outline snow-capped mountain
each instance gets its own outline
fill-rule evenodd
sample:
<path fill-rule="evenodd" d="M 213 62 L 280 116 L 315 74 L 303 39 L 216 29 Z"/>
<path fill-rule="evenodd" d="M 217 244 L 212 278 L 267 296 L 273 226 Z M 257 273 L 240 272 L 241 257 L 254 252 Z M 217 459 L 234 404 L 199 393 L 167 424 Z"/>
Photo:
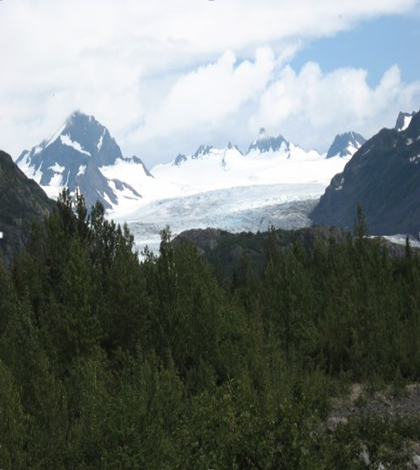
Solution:
<path fill-rule="evenodd" d="M 127 201 L 140 200 L 141 196 L 139 189 L 142 180 L 153 178 L 138 157 L 124 158 L 120 148 L 107 129 L 92 116 L 88 116 L 79 112 L 74 112 L 61 127 L 49 140 L 45 141 L 29 150 L 25 150 L 15 162 L 27 176 L 34 179 L 47 193 L 51 197 L 56 198 L 61 190 L 66 187 L 72 192 L 78 187 L 86 200 L 87 208 L 95 204 L 99 199 L 108 210 Z M 107 171 L 111 167 L 122 165 L 130 166 L 131 174 L 135 173 L 138 178 L 135 187 Z"/>
<path fill-rule="evenodd" d="M 156 165 L 151 171 L 157 183 L 164 188 L 159 194 L 159 198 L 144 198 L 137 208 L 130 212 L 114 214 L 119 222 L 126 221 L 134 235 L 138 248 L 142 249 L 147 244 L 152 251 L 159 248 L 159 232 L 168 224 L 174 235 L 191 228 L 219 228 L 233 232 L 266 230 L 272 225 L 278 228 L 293 229 L 311 225 L 307 215 L 313 208 L 333 176 L 342 170 L 351 157 L 325 159 L 326 155 L 313 150 L 307 151 L 281 137 L 273 138 L 262 129 L 245 154 L 230 143 L 223 148 L 202 145 L 191 155 L 178 155 L 172 163 Z"/>
<path fill-rule="evenodd" d="M 352 131 L 341 134 L 338 134 L 335 138 L 332 145 L 329 149 L 327 154 L 327 158 L 337 157 L 352 157 L 356 152 L 366 141 L 364 137 L 357 133 Z"/>
<path fill-rule="evenodd" d="M 180 189 L 183 195 L 226 188 L 262 184 L 260 185 L 275 184 L 316 183 L 327 184 L 337 170 L 341 171 L 345 163 L 341 158 L 326 159 L 325 154 L 321 154 L 314 150 L 307 151 L 288 141 L 281 135 L 274 137 L 267 134 L 265 130 L 261 129 L 258 135 L 250 145 L 247 152 L 243 154 L 239 148 L 230 143 L 225 148 L 218 148 L 207 145 L 201 145 L 196 152 L 190 155 L 179 154 L 172 163 L 156 165 L 151 171 L 155 178 L 160 181 L 164 180 L 171 184 Z M 345 156 L 349 158 L 352 154 L 350 150 Z"/>
<path fill-rule="evenodd" d="M 52 138 L 21 154 L 17 162 L 26 175 L 36 180 L 51 197 L 56 198 L 62 188 L 67 187 L 73 192 L 77 186 L 85 197 L 88 207 L 100 200 L 107 210 L 107 214 L 118 222 L 128 222 L 140 250 L 146 245 L 158 247 L 161 230 L 167 225 L 171 227 L 174 235 L 189 228 L 210 227 L 224 228 L 232 231 L 245 230 L 265 230 L 272 224 L 280 228 L 294 228 L 310 224 L 306 215 L 312 209 L 334 175 L 341 172 L 356 148 L 355 142 L 343 156 L 328 158 L 314 150 L 307 151 L 287 140 L 281 134 L 273 138 L 262 128 L 245 153 L 231 143 L 222 148 L 202 144 L 192 155 L 179 155 L 170 163 L 157 165 L 149 172 L 138 157 L 124 158 L 120 148 L 107 130 L 93 117 L 78 112 L 73 114 Z"/>

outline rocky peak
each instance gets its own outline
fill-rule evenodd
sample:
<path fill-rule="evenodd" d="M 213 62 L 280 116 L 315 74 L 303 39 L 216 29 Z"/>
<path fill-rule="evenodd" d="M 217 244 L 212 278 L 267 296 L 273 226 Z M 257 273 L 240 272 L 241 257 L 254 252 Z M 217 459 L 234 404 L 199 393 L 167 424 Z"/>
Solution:
<path fill-rule="evenodd" d="M 351 157 L 366 141 L 362 135 L 352 131 L 341 134 L 338 134 L 335 138 L 327 154 L 327 158 L 330 158 L 338 156 L 341 157 Z"/>
<path fill-rule="evenodd" d="M 413 111 L 412 113 L 400 112 L 397 119 L 396 123 L 395 128 L 398 131 L 403 131 L 407 129 L 413 117 L 416 113 Z"/>
<path fill-rule="evenodd" d="M 280 134 L 276 137 L 269 136 L 266 131 L 265 128 L 261 128 L 259 132 L 257 137 L 250 146 L 247 153 L 249 153 L 255 150 L 265 153 L 271 151 L 275 152 L 279 150 L 283 144 L 287 150 L 290 145 L 288 141 Z"/>

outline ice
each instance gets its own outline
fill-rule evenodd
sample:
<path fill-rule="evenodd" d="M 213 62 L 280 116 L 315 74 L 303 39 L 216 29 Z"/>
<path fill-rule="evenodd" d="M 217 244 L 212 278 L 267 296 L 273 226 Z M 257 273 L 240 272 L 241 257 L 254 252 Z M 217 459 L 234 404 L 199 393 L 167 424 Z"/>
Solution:
<path fill-rule="evenodd" d="M 243 231 L 264 231 L 273 226 L 286 229 L 296 229 L 311 225 L 308 215 L 325 189 L 325 185 L 318 183 L 310 184 L 285 184 L 244 186 L 208 191 L 187 196 L 153 200 L 147 203 L 143 203 L 141 207 L 130 213 L 114 217 L 120 223 L 126 222 L 134 236 L 137 249 L 141 251 L 147 245 L 151 251 L 157 251 L 159 247 L 161 230 L 169 226 L 174 237 L 186 229 L 214 227 L 236 233 Z"/>
<path fill-rule="evenodd" d="M 266 230 L 272 225 L 279 228 L 294 229 L 310 225 L 308 214 L 325 190 L 334 175 L 342 171 L 349 158 L 327 158 L 315 151 L 308 152 L 291 144 L 288 151 L 252 152 L 244 156 L 235 148 L 219 149 L 213 148 L 202 158 L 189 158 L 180 165 L 162 164 L 155 166 L 151 171 L 155 178 L 147 177 L 139 165 L 121 160 L 114 166 L 101 168 L 102 173 L 109 178 L 113 177 L 131 184 L 143 197 L 141 201 L 118 200 L 118 206 L 107 214 L 120 223 L 127 222 L 135 238 L 136 245 L 140 251 L 147 245 L 153 251 L 158 250 L 160 239 L 160 231 L 168 225 L 174 236 L 187 229 L 214 227 L 234 232 Z"/>

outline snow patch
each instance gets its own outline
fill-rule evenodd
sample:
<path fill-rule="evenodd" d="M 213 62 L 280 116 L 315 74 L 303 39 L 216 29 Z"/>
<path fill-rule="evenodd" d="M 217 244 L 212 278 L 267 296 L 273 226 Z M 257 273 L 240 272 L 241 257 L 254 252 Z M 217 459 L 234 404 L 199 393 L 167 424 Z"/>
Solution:
<path fill-rule="evenodd" d="M 49 182 L 49 187 L 52 188 L 61 188 L 62 184 L 62 174 L 60 173 L 55 173 L 51 178 Z"/>
<path fill-rule="evenodd" d="M 31 163 L 30 157 L 31 153 L 28 151 L 26 151 L 22 158 L 19 162 L 19 167 L 22 172 L 29 178 L 35 180 L 39 185 L 42 177 L 42 172 L 39 167 L 37 170 Z"/>
<path fill-rule="evenodd" d="M 80 165 L 78 171 L 77 176 L 83 176 L 85 173 L 86 169 L 86 165 Z"/>
<path fill-rule="evenodd" d="M 60 136 L 61 142 L 65 145 L 73 148 L 80 153 L 87 154 L 85 155 L 91 156 L 90 152 L 86 151 L 80 144 L 80 143 L 72 141 L 69 135 L 67 133 L 66 135 L 62 135 Z"/>
<path fill-rule="evenodd" d="M 340 185 L 336 188 L 334 189 L 337 191 L 341 191 L 343 188 L 343 186 L 345 179 L 346 178 L 342 177 L 340 183 Z"/>
<path fill-rule="evenodd" d="M 49 167 L 49 169 L 53 170 L 56 173 L 62 174 L 65 170 L 65 167 L 64 167 L 60 165 L 56 162 L 54 165 Z"/>
<path fill-rule="evenodd" d="M 400 132 L 406 130 L 409 126 L 413 117 L 413 115 L 406 115 L 408 116 L 404 116 L 404 120 L 403 124 L 399 130 Z"/>
<path fill-rule="evenodd" d="M 100 137 L 98 144 L 97 143 L 97 147 L 98 153 L 101 149 L 103 144 L 103 140 L 106 130 L 104 129 L 103 133 Z"/>
<path fill-rule="evenodd" d="M 45 148 L 41 145 L 38 146 L 37 145 L 33 151 L 33 155 L 35 155 L 41 152 L 41 151 Z"/>

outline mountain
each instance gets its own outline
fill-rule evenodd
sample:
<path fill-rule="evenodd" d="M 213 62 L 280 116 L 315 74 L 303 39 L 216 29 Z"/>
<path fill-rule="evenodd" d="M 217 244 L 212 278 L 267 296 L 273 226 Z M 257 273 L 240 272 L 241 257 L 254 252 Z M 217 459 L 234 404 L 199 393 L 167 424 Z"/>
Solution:
<path fill-rule="evenodd" d="M 160 242 L 160 231 L 169 225 L 173 235 L 192 228 L 216 228 L 235 233 L 243 231 L 265 231 L 271 226 L 290 230 L 304 227 L 312 224 L 308 216 L 334 175 L 342 171 L 349 158 L 328 158 L 314 150 L 306 151 L 281 137 L 274 138 L 261 131 L 244 156 L 237 147 L 230 143 L 224 148 L 201 145 L 194 154 L 186 155 L 179 154 L 172 163 L 156 165 L 151 171 L 162 188 L 155 200 L 146 198 L 141 205 L 129 212 L 115 215 L 119 222 L 127 221 L 140 251 L 147 245 L 153 251 L 158 250 Z"/>
<path fill-rule="evenodd" d="M 406 130 L 410 123 L 412 118 L 415 114 L 415 112 L 410 113 L 400 112 L 396 122 L 395 128 L 397 131 L 401 131 Z"/>
<path fill-rule="evenodd" d="M 340 226 L 351 230 L 355 218 L 357 202 L 361 203 L 369 228 L 370 233 L 385 235 L 400 233 L 418 235 L 420 227 L 420 113 L 414 113 L 407 128 L 383 129 L 363 145 L 346 165 L 343 171 L 335 176 L 311 214 L 314 223 Z"/>
<path fill-rule="evenodd" d="M 286 152 L 290 149 L 290 144 L 281 134 L 277 137 L 269 136 L 264 128 L 261 128 L 257 137 L 248 148 L 248 154 L 254 151 L 257 151 L 261 153 L 271 152 L 276 152 L 283 148 Z"/>
<path fill-rule="evenodd" d="M 107 129 L 92 116 L 88 116 L 80 112 L 74 112 L 63 125 L 48 141 L 44 141 L 30 150 L 25 150 L 15 161 L 28 177 L 32 178 L 40 184 L 51 197 L 57 197 L 62 188 L 68 187 L 71 193 L 78 187 L 86 200 L 87 207 L 94 205 L 99 199 L 107 210 L 120 204 L 124 199 L 137 200 L 141 198 L 138 188 L 120 179 L 105 176 L 103 170 L 123 162 L 131 165 L 133 171 L 139 173 L 140 178 L 151 178 L 152 176 L 138 157 L 124 158 L 120 148 Z"/>
<path fill-rule="evenodd" d="M 281 154 L 290 157 L 290 152 L 298 147 L 290 143 L 281 135 L 275 137 L 268 135 L 264 128 L 261 128 L 258 135 L 254 141 L 250 144 L 245 156 L 252 155 L 276 154 L 280 155 Z M 214 160 L 218 159 L 221 166 L 225 167 L 227 163 L 225 158 L 228 152 L 237 156 L 244 156 L 244 155 L 238 147 L 229 142 L 226 148 L 216 148 L 210 145 L 200 145 L 194 154 L 188 156 L 181 154 L 178 155 L 172 163 L 172 166 L 180 167 L 182 165 L 186 162 L 196 160 L 205 160 L 210 158 Z"/>
<path fill-rule="evenodd" d="M 207 145 L 201 145 L 194 154 L 187 156 L 179 153 L 170 166 L 180 167 L 192 161 L 201 161 L 211 159 L 214 161 L 218 160 L 219 165 L 225 168 L 228 164 L 229 157 L 227 157 L 230 150 L 230 160 L 233 154 L 237 157 L 242 156 L 247 157 L 248 161 L 252 157 L 258 159 L 262 168 L 264 165 L 264 161 L 270 160 L 274 157 L 279 157 L 283 160 L 288 159 L 292 160 L 297 159 L 304 160 L 316 158 L 321 159 L 326 157 L 313 150 L 307 151 L 294 144 L 287 140 L 280 134 L 276 137 L 269 135 L 264 128 L 261 128 L 257 136 L 249 146 L 247 151 L 244 155 L 237 146 L 234 146 L 230 141 L 226 148 L 217 148 Z M 337 135 L 327 154 L 326 158 L 332 158 L 336 157 L 347 158 L 352 156 L 366 141 L 361 135 L 354 132 L 348 132 L 344 134 Z M 249 166 L 245 159 L 241 159 L 244 166 Z"/>
<path fill-rule="evenodd" d="M 0 254 L 2 254 L 6 265 L 10 265 L 13 257 L 29 239 L 31 224 L 35 221 L 42 221 L 46 215 L 54 209 L 56 204 L 53 200 L 49 199 L 44 191 L 32 180 L 28 178 L 24 174 L 13 161 L 10 155 L 0 150 L 0 231 L 3 235 L 0 239 Z"/>
<path fill-rule="evenodd" d="M 366 142 L 366 139 L 359 134 L 355 132 L 345 132 L 347 133 L 337 135 L 327 153 L 327 158 L 340 157 L 349 157 L 353 156 L 356 151 Z"/>

